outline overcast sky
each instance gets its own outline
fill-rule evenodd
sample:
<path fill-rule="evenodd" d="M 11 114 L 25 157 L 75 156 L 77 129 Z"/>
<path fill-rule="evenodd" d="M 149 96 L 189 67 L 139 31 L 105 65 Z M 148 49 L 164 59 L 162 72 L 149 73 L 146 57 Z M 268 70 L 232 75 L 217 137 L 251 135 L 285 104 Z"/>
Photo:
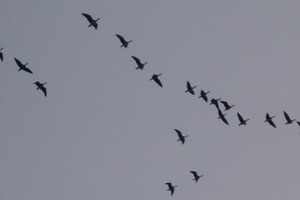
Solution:
<path fill-rule="evenodd" d="M 196 1 L 162 0 L 141 1 L 135 0 L 42 0 L 0 0 L 0 48 L 3 47 L 4 60 L 0 64 L 0 200 L 117 200 L 192 199 L 215 200 L 225 199 L 236 200 L 265 200 L 300 199 L 300 127 L 295 123 L 286 126 L 283 111 L 299 121 L 300 49 L 300 1 L 256 0 L 251 1 L 229 0 Z M 228 126 L 219 119 L 216 108 L 198 98 L 201 89 L 210 91 L 208 98 L 221 98 L 236 106 L 227 112 Z M 83 12 L 100 19 L 98 30 L 93 29 L 81 14 Z M 27 64 L 34 74 L 18 71 L 14 57 Z M 34 86 L 35 81 L 47 82 L 48 97 Z M 184 146 L 178 141 L 174 128 L 181 130 L 184 135 L 189 135 Z M 121 44 L 115 34 L 123 35 L 127 40 L 133 40 L 126 49 L 120 48 Z M 195 96 L 185 93 L 187 80 L 197 86 Z M 143 70 L 137 70 L 132 55 L 148 63 Z M 162 73 L 161 80 L 164 87 L 160 88 L 155 82 L 149 80 L 154 73 Z M 274 116 L 275 128 L 264 122 L 267 111 Z M 238 126 L 237 112 L 249 119 L 246 126 Z M 166 181 L 178 185 L 173 196 L 167 190 Z M 204 175 L 195 185 L 190 169 Z"/>

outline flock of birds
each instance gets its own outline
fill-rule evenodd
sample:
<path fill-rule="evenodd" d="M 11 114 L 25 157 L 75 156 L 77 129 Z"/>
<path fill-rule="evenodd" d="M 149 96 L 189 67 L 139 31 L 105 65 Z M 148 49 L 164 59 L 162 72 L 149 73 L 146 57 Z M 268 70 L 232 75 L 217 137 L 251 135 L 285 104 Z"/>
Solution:
<path fill-rule="evenodd" d="M 212 98 L 209 105 L 213 105 L 217 108 L 218 118 L 221 119 L 226 125 L 230 125 L 229 124 L 228 120 L 224 117 L 228 114 L 222 112 L 232 109 L 235 105 L 231 105 L 226 101 L 220 99 L 222 98 Z M 81 14 L 87 19 L 89 23 L 89 27 L 93 26 L 96 30 L 98 27 L 97 21 L 101 19 L 99 18 L 95 20 L 89 14 L 83 13 Z M 145 65 L 149 62 L 143 62 L 138 58 L 134 56 L 131 56 L 137 65 L 136 69 L 144 70 Z M 126 41 L 124 37 L 118 34 L 114 34 L 120 41 L 122 45 L 120 47 L 127 48 L 129 44 L 133 40 Z M 159 74 L 153 74 L 150 80 L 152 80 L 162 88 L 164 87 L 159 77 L 163 74 Z M 184 144 L 186 139 L 185 138 L 189 135 L 183 135 L 181 131 L 177 129 L 174 129 L 178 137 L 178 141 Z M 237 117 L 239 122 L 238 126 L 247 125 L 248 118 L 244 119 L 242 115 L 237 111 Z M 270 114 L 266 112 L 265 122 L 268 122 L 272 127 L 277 128 L 274 122 L 272 119 L 276 116 L 270 116 Z M 188 80 L 186 86 L 186 93 L 191 93 L 189 94 L 195 95 L 194 89 L 198 86 L 192 86 Z M 211 92 L 202 90 L 201 89 L 199 98 L 202 98 L 205 102 L 209 102 L 207 94 Z M 173 185 L 170 181 L 164 184 L 166 184 L 168 188 L 167 190 L 171 192 L 171 195 L 173 195 L 177 185 Z M 286 120 L 286 124 L 292 124 L 297 119 L 291 119 L 287 112 L 283 111 L 284 116 Z M 194 177 L 194 180 L 197 184 L 198 180 L 204 175 L 200 175 L 195 171 L 190 171 Z M 219 105 L 219 101 L 223 105 L 224 109 L 222 110 Z M 300 127 L 300 121 L 297 121 L 297 123 Z"/>
<path fill-rule="evenodd" d="M 227 102 L 218 98 L 212 98 L 209 105 L 214 105 L 217 109 L 218 114 L 218 118 L 222 120 L 227 126 L 229 123 L 225 117 L 227 114 L 222 112 L 227 111 L 236 105 L 231 105 Z M 99 27 L 97 22 L 101 18 L 93 19 L 89 14 L 83 13 L 81 14 L 87 19 L 89 23 L 88 27 L 93 27 L 96 29 Z M 34 73 L 27 67 L 28 63 L 23 64 L 21 61 L 14 57 L 16 63 L 19 68 L 18 71 L 23 71 L 32 74 Z M 149 62 L 143 62 L 138 58 L 134 56 L 131 56 L 137 65 L 136 69 L 144 70 L 145 65 Z M 133 40 L 126 41 L 123 36 L 117 34 L 114 35 L 119 39 L 121 43 L 121 47 L 127 48 L 129 44 Z M 152 80 L 163 89 L 163 85 L 159 77 L 163 74 L 153 74 L 150 80 L 151 82 Z M 44 94 L 44 96 L 47 96 L 47 89 L 43 86 L 47 83 L 41 83 L 37 81 L 33 83 L 37 86 L 37 90 L 41 90 Z M 184 144 L 186 139 L 185 138 L 189 135 L 183 135 L 181 131 L 177 129 L 174 129 L 178 137 L 178 141 Z M 276 116 L 271 116 L 268 112 L 265 117 L 265 122 L 268 122 L 272 127 L 277 128 L 274 122 L 272 119 Z M 192 86 L 188 80 L 186 86 L 186 93 L 191 93 L 189 94 L 195 95 L 194 89 L 198 86 Z M 237 115 L 239 122 L 238 126 L 247 125 L 248 118 L 244 119 L 241 114 L 237 112 Z M 201 89 L 199 98 L 202 98 L 205 102 L 209 102 L 207 94 L 211 92 L 202 90 Z M 164 184 L 166 184 L 168 188 L 167 190 L 171 192 L 171 195 L 173 195 L 177 185 L 172 185 L 171 181 Z M 292 124 L 297 119 L 291 119 L 287 112 L 283 111 L 284 116 L 286 120 L 286 124 Z M 199 182 L 197 181 L 204 175 L 200 175 L 195 171 L 190 171 L 194 178 L 195 183 Z M 2 53 L 3 47 L 0 50 L 0 60 L 3 61 L 3 51 Z M 219 105 L 219 101 L 223 105 L 224 109 L 222 110 Z M 297 121 L 297 123 L 300 127 L 300 121 Z"/>

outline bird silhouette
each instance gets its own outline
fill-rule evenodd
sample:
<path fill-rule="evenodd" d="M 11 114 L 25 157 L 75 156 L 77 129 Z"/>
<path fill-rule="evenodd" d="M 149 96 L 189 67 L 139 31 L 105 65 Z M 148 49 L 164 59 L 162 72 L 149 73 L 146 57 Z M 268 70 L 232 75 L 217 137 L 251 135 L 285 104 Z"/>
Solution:
<path fill-rule="evenodd" d="M 196 171 L 190 171 L 190 173 L 192 173 L 194 177 L 194 179 L 193 179 L 195 182 L 196 184 L 198 180 L 202 177 L 204 176 L 202 175 L 199 176 Z"/>
<path fill-rule="evenodd" d="M 220 101 L 224 106 L 225 107 L 224 111 L 226 111 L 232 108 L 233 106 L 234 108 L 234 105 L 230 105 L 225 101 Z"/>
<path fill-rule="evenodd" d="M 246 123 L 249 119 L 244 120 L 242 116 L 238 113 L 237 114 L 238 118 L 240 122 L 241 123 L 237 126 L 244 125 L 246 125 Z"/>
<path fill-rule="evenodd" d="M 200 96 L 197 98 L 203 98 L 207 103 L 208 101 L 207 94 L 211 92 L 209 91 L 206 92 L 202 90 L 200 92 Z"/>
<path fill-rule="evenodd" d="M 177 185 L 174 185 L 173 187 L 172 183 L 169 182 L 165 183 L 168 187 L 168 190 L 166 190 L 171 192 L 171 194 L 172 196 L 175 190 L 175 187 L 177 187 Z"/>
<path fill-rule="evenodd" d="M 196 86 L 192 87 L 189 81 L 187 81 L 187 90 L 184 92 L 188 92 L 192 94 L 193 95 L 195 95 L 194 91 L 192 90 L 198 86 Z"/>
<path fill-rule="evenodd" d="M 218 108 L 218 113 L 219 117 L 218 118 L 222 120 L 225 124 L 229 125 L 229 124 L 225 117 L 226 114 L 223 114 L 221 110 L 219 109 Z"/>
<path fill-rule="evenodd" d="M 136 56 L 131 56 L 135 61 L 138 66 L 136 69 L 137 69 L 143 70 L 144 66 L 149 62 L 142 63 L 139 58 L 135 57 Z"/>
<path fill-rule="evenodd" d="M 186 143 L 185 142 L 185 138 L 189 136 L 187 135 L 183 136 L 181 132 L 182 131 L 177 130 L 179 129 L 174 129 L 176 132 L 179 138 L 177 141 L 181 141 L 182 144 Z"/>
<path fill-rule="evenodd" d="M 88 27 L 89 27 L 93 26 L 96 30 L 98 27 L 97 21 L 101 19 L 99 18 L 98 17 L 95 21 L 89 14 L 83 13 L 82 14 L 85 18 L 86 16 L 86 18 L 89 22 L 90 23 Z"/>
<path fill-rule="evenodd" d="M 297 123 L 300 127 L 300 121 L 297 121 Z"/>
<path fill-rule="evenodd" d="M 17 59 L 15 58 L 14 57 L 15 61 L 19 67 L 19 70 L 18 71 L 22 70 L 27 72 L 33 74 L 31 70 L 25 66 L 29 64 L 28 63 L 24 64 L 20 63 L 22 62 Z"/>
<path fill-rule="evenodd" d="M 34 83 L 37 87 L 37 90 L 40 90 L 38 89 L 42 90 L 42 91 L 46 97 L 47 95 L 47 91 L 45 87 L 43 86 L 47 83 L 41 83 L 38 81 Z"/>
<path fill-rule="evenodd" d="M 150 80 L 150 81 L 153 80 L 161 87 L 163 87 L 162 83 L 161 82 L 158 77 L 162 75 L 161 73 L 159 74 L 153 74 L 151 79 Z"/>
<path fill-rule="evenodd" d="M 0 50 L 0 58 L 2 62 L 3 60 L 3 51 L 2 53 L 3 48 L 3 46 Z"/>
<path fill-rule="evenodd" d="M 131 41 L 132 43 L 132 40 L 128 41 L 125 40 L 124 37 L 118 34 L 115 34 L 119 39 L 122 44 L 120 47 L 125 47 L 126 49 L 128 45 Z"/>
<path fill-rule="evenodd" d="M 268 122 L 269 124 L 275 128 L 276 128 L 276 126 L 274 122 L 273 123 L 272 118 L 276 117 L 274 116 L 270 117 L 269 113 L 267 113 L 266 116 L 266 120 L 263 122 Z"/>
<path fill-rule="evenodd" d="M 297 119 L 293 119 L 293 121 L 285 111 L 283 111 L 286 121 L 285 125 L 286 124 L 291 124 L 292 122 L 296 120 Z"/>
<path fill-rule="evenodd" d="M 221 98 L 215 99 L 214 97 L 212 100 L 211 98 L 210 105 L 214 104 L 212 105 L 215 105 L 218 110 L 219 110 L 219 106 L 218 101 L 222 99 Z"/>

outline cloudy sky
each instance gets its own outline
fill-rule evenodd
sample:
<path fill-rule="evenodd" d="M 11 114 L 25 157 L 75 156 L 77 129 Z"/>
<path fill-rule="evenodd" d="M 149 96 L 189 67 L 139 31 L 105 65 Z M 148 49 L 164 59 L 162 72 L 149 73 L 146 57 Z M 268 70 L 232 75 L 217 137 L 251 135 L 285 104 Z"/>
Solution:
<path fill-rule="evenodd" d="M 196 199 L 265 200 L 300 199 L 300 127 L 295 123 L 286 126 L 283 111 L 299 121 L 300 49 L 300 2 L 290 0 L 282 1 L 276 0 L 254 1 L 228 0 L 199 1 L 159 0 L 146 1 L 130 0 L 64 0 L 60 1 L 46 0 L 0 0 L 0 47 L 3 47 L 4 61 L 0 63 L 0 194 L 1 200 L 111 200 Z M 201 89 L 212 91 L 208 95 L 209 99 L 216 97 L 235 105 L 225 116 L 229 122 L 229 127 L 219 119 L 215 108 L 197 97 Z M 81 14 L 85 12 L 100 20 L 98 30 L 93 29 Z M 27 64 L 34 74 L 18 71 L 14 57 Z M 48 97 L 44 97 L 41 91 L 35 89 L 34 81 L 47 82 Z M 162 73 L 163 89 L 149 80 L 154 73 Z M 127 49 L 120 48 L 120 42 L 115 34 L 123 35 L 127 40 L 133 40 Z M 276 129 L 264 122 L 266 112 L 275 115 Z M 197 86 L 195 96 L 185 93 L 187 80 Z M 184 135 L 190 135 L 183 146 L 178 140 L 174 128 L 181 130 Z M 132 55 L 148 63 L 143 70 L 137 70 Z M 237 112 L 250 119 L 247 126 L 238 126 Z M 166 181 L 178 185 L 173 196 L 167 190 Z M 190 169 L 204 175 L 195 185 Z"/>

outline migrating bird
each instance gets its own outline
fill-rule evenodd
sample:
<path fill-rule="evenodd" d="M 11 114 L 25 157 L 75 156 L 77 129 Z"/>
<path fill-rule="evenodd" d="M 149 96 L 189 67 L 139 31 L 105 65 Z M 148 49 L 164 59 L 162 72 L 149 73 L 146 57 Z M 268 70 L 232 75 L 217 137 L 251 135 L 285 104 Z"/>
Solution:
<path fill-rule="evenodd" d="M 219 106 L 218 101 L 222 99 L 221 98 L 217 99 L 213 98 L 214 99 L 211 99 L 210 103 L 211 101 L 210 105 L 214 104 L 219 111 Z"/>
<path fill-rule="evenodd" d="M 22 62 L 17 59 L 15 58 L 14 57 L 15 61 L 19 67 L 19 70 L 17 71 L 23 70 L 29 73 L 33 74 L 31 70 L 25 66 L 29 64 L 28 63 L 24 64 L 20 63 Z"/>
<path fill-rule="evenodd" d="M 219 108 L 218 110 L 218 115 L 219 115 L 218 119 L 222 119 L 222 121 L 228 125 L 229 125 L 229 124 L 225 117 L 226 114 L 223 114 L 221 110 Z"/>
<path fill-rule="evenodd" d="M 232 108 L 233 106 L 234 108 L 234 105 L 230 105 L 225 101 L 220 101 L 224 106 L 225 107 L 224 111 L 226 111 Z"/>
<path fill-rule="evenodd" d="M 209 91 L 206 92 L 202 90 L 200 92 L 200 96 L 197 98 L 203 98 L 207 103 L 208 101 L 207 94 L 211 92 Z"/>
<path fill-rule="evenodd" d="M 132 43 L 132 40 L 128 41 L 125 40 L 124 37 L 120 36 L 122 35 L 116 34 L 115 34 L 119 39 L 121 41 L 122 45 L 119 47 L 123 47 L 127 48 L 128 45 L 131 41 Z"/>
<path fill-rule="evenodd" d="M 101 19 L 99 18 L 95 20 L 88 14 L 84 13 L 81 14 L 85 17 L 86 17 L 86 18 L 89 22 L 90 23 L 88 27 L 89 27 L 93 26 L 96 30 L 98 27 L 97 21 Z"/>
<path fill-rule="evenodd" d="M 276 126 L 274 122 L 273 123 L 272 118 L 276 117 L 274 116 L 270 117 L 269 113 L 267 113 L 266 116 L 266 120 L 263 122 L 268 122 L 269 124 L 275 128 L 276 128 Z"/>
<path fill-rule="evenodd" d="M 37 87 L 37 90 L 39 90 L 39 89 L 43 91 L 41 92 L 43 92 L 46 97 L 47 95 L 47 91 L 45 87 L 43 86 L 47 83 L 45 82 L 46 83 L 41 83 L 38 81 L 34 83 Z"/>
<path fill-rule="evenodd" d="M 158 74 L 153 74 L 151 79 L 150 80 L 150 81 L 153 80 L 161 87 L 163 87 L 162 83 L 161 82 L 158 77 L 163 74 L 160 74 L 162 73 Z"/>
<path fill-rule="evenodd" d="M 176 187 L 178 186 L 176 185 L 173 186 L 172 183 L 168 182 L 166 183 L 164 183 L 168 186 L 168 190 L 166 190 L 171 192 L 171 195 L 173 195 L 175 188 Z"/>
<path fill-rule="evenodd" d="M 135 57 L 136 56 L 131 56 L 135 61 L 138 66 L 136 69 L 140 69 L 143 70 L 144 66 L 145 65 L 149 62 L 142 63 L 139 58 Z"/>
<path fill-rule="evenodd" d="M 187 135 L 183 136 L 181 132 L 182 131 L 180 131 L 176 129 L 174 129 L 176 132 L 179 138 L 177 141 L 181 141 L 182 145 L 183 144 L 185 143 L 185 138 L 189 136 Z"/>
<path fill-rule="evenodd" d="M 204 176 L 202 175 L 199 176 L 196 171 L 190 171 L 190 173 L 192 173 L 194 177 L 193 181 L 194 179 L 196 184 L 198 180 L 202 177 Z"/>
<path fill-rule="evenodd" d="M 195 94 L 193 90 L 193 89 L 197 87 L 197 86 L 192 87 L 189 81 L 187 81 L 187 90 L 184 92 L 188 92 L 192 94 L 193 96 Z"/>
<path fill-rule="evenodd" d="M 0 58 L 2 62 L 3 60 L 3 52 L 2 54 L 3 46 L 0 50 Z"/>
<path fill-rule="evenodd" d="M 238 113 L 237 114 L 238 118 L 240 122 L 241 123 L 237 126 L 244 125 L 246 125 L 246 123 L 249 119 L 244 120 L 242 116 Z"/>
<path fill-rule="evenodd" d="M 286 124 L 290 124 L 294 121 L 297 119 L 295 119 L 291 120 L 291 119 L 288 114 L 284 111 L 283 111 L 286 121 L 285 125 Z"/>

